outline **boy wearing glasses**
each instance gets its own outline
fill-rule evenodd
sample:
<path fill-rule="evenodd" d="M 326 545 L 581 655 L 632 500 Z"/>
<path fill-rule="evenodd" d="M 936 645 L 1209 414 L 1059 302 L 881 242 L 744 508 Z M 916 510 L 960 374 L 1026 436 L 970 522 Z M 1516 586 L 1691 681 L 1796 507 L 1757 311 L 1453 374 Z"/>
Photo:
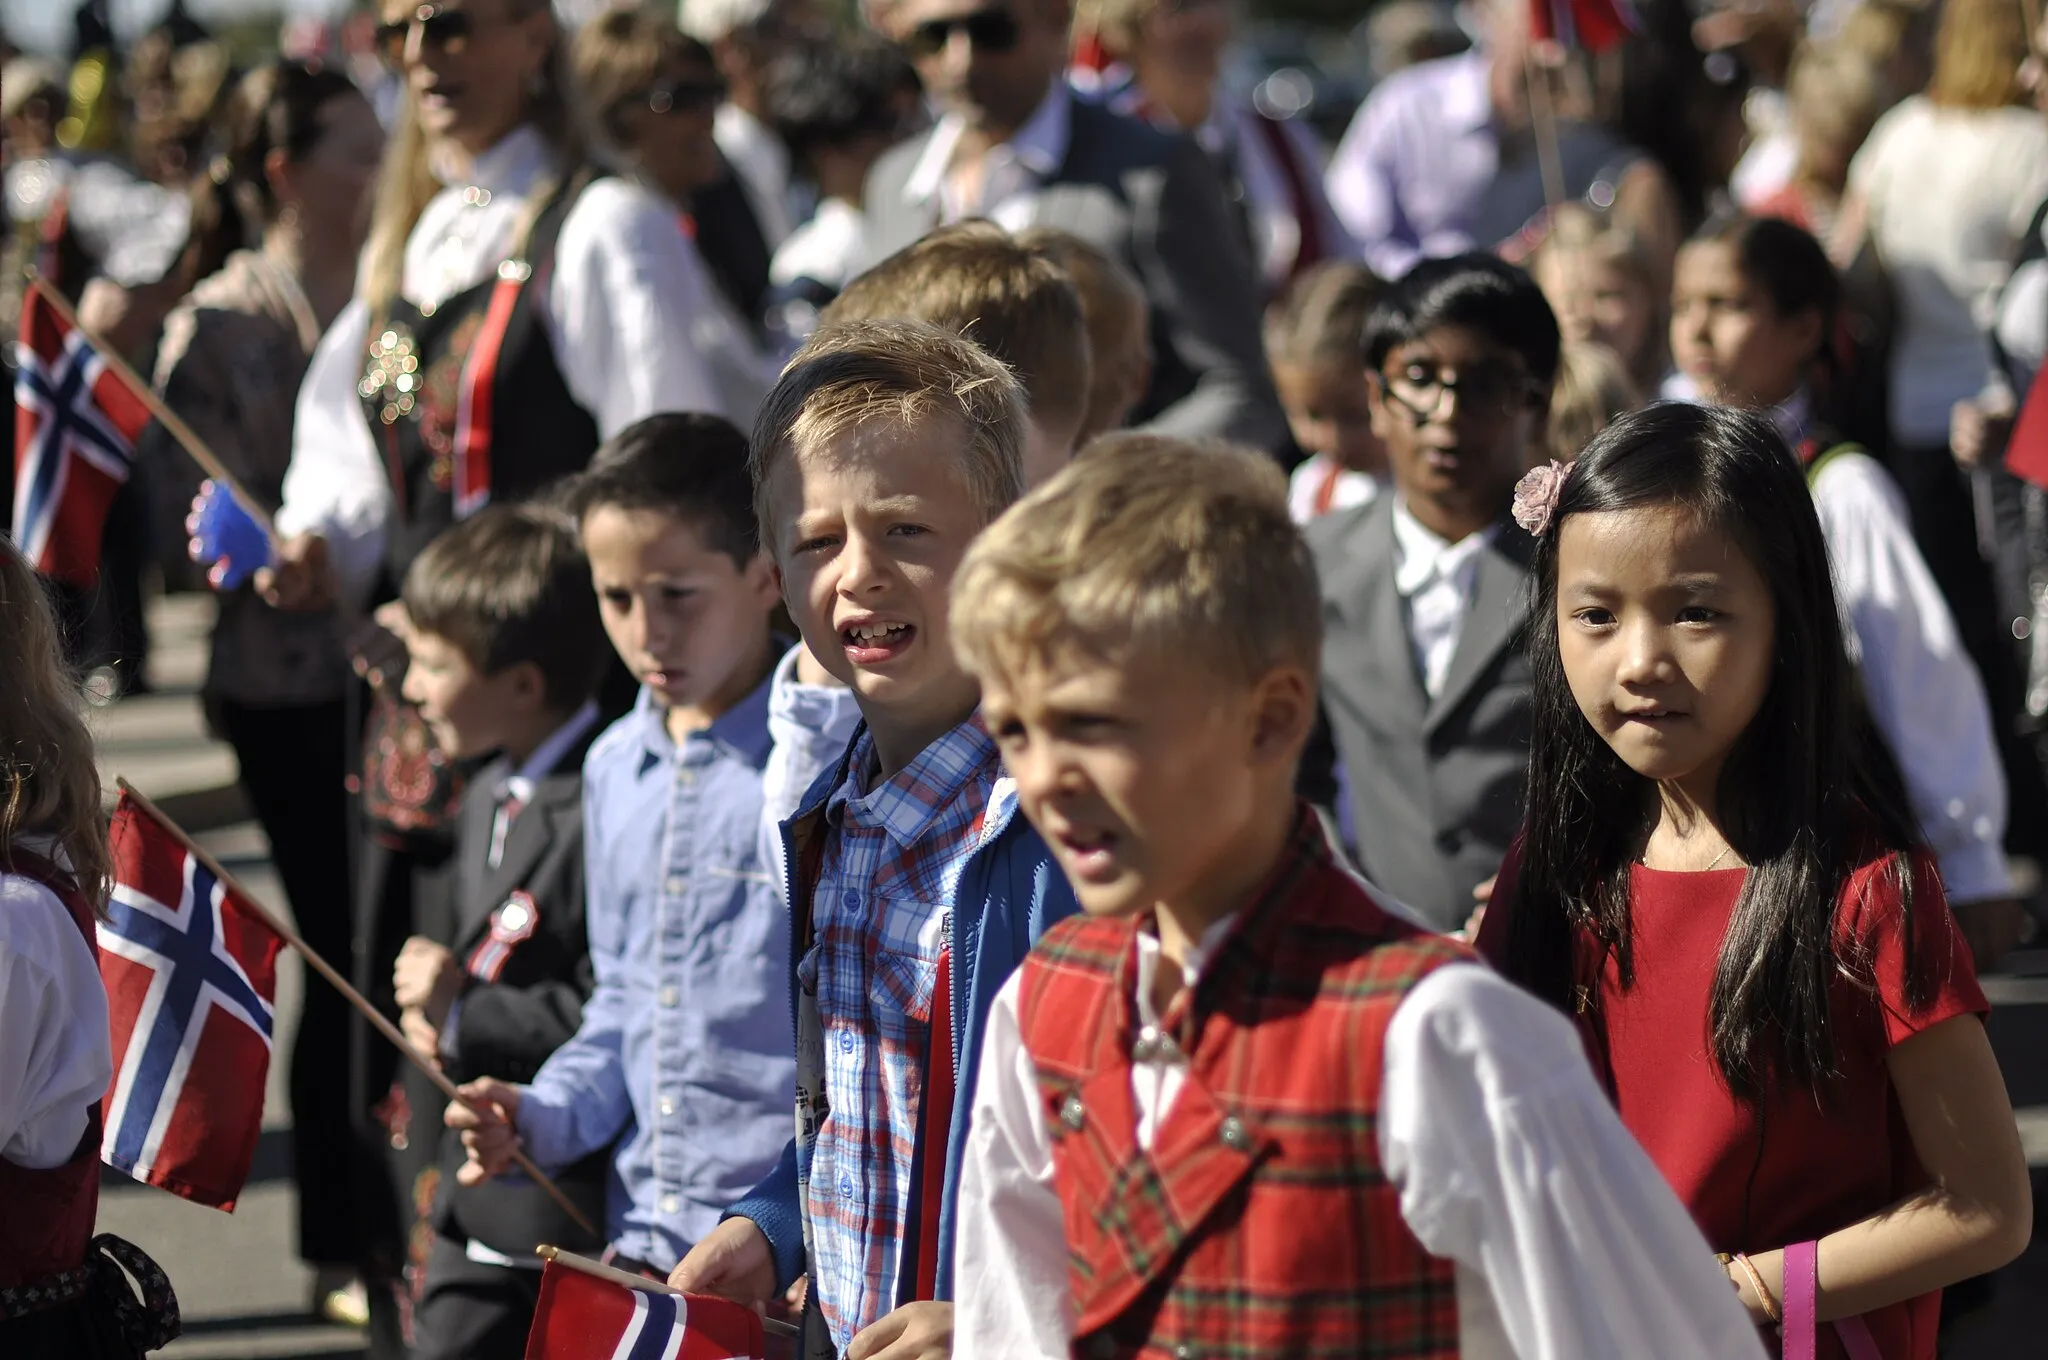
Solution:
<path fill-rule="evenodd" d="M 1523 634 L 1525 581 L 1532 540 L 1509 519 L 1513 487 L 1542 445 L 1561 342 L 1553 313 L 1528 274 L 1485 253 L 1419 263 L 1384 296 L 1367 320 L 1363 341 L 1372 429 L 1387 450 L 1394 494 L 1307 525 L 1322 584 L 1327 635 L 1322 665 L 1324 714 L 1350 804 L 1345 832 L 1368 879 L 1440 931 L 1462 927 L 1517 829 L 1530 727 L 1530 678 Z"/>

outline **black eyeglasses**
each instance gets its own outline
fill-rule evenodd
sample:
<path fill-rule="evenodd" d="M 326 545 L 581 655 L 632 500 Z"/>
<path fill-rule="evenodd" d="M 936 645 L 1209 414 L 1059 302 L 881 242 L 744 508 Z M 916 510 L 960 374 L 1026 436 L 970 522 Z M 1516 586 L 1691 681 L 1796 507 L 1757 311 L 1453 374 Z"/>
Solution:
<path fill-rule="evenodd" d="M 1395 373 L 1377 375 L 1383 392 L 1421 425 L 1443 414 L 1445 393 L 1456 393 L 1459 410 L 1486 418 L 1504 417 L 1532 398 L 1537 386 L 1517 368 L 1503 365 L 1483 365 L 1459 372 L 1436 369 L 1424 364 L 1411 364 Z"/>
<path fill-rule="evenodd" d="M 965 15 L 929 20 L 910 29 L 905 45 L 913 57 L 922 59 L 934 56 L 945 49 L 955 32 L 964 33 L 976 49 L 992 53 L 1009 52 L 1017 46 L 1021 35 L 1017 18 L 1007 8 L 992 8 Z"/>
<path fill-rule="evenodd" d="M 387 66 L 395 69 L 403 65 L 409 36 L 414 26 L 420 30 L 422 49 L 430 45 L 442 51 L 455 51 L 476 31 L 475 17 L 465 9 L 451 9 L 430 3 L 420 5 L 407 20 L 382 23 L 374 30 L 377 52 Z"/>

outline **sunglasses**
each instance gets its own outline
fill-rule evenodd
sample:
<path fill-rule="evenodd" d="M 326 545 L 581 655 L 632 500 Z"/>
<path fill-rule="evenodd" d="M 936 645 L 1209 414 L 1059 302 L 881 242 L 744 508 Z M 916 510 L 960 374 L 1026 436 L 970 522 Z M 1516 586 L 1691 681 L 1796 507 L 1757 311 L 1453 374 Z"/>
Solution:
<path fill-rule="evenodd" d="M 727 85 L 722 79 L 695 77 L 658 83 L 621 101 L 628 106 L 644 101 L 645 107 L 656 114 L 683 113 L 702 113 L 714 110 L 726 99 Z"/>
<path fill-rule="evenodd" d="M 904 42 L 912 57 L 921 59 L 935 56 L 945 49 L 956 32 L 964 33 L 977 50 L 992 53 L 1009 52 L 1017 46 L 1021 35 L 1018 21 L 1008 9 L 995 8 L 964 15 L 927 21 L 912 28 Z"/>
<path fill-rule="evenodd" d="M 422 50 L 430 46 L 444 52 L 457 50 L 476 31 L 475 17 L 465 9 L 450 9 L 430 3 L 420 5 L 407 20 L 379 24 L 375 30 L 376 49 L 387 68 L 397 69 L 403 65 L 410 33 L 416 26 L 420 32 Z"/>

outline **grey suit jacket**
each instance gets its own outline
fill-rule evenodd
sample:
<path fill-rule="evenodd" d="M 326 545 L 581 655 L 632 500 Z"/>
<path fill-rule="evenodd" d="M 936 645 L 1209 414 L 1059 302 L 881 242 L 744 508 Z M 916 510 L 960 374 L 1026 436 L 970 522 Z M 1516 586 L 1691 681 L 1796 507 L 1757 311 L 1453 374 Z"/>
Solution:
<path fill-rule="evenodd" d="M 1443 687 L 1433 701 L 1423 686 L 1406 621 L 1406 605 L 1396 588 L 1392 495 L 1372 504 L 1318 518 L 1306 530 L 1322 580 L 1324 622 L 1323 705 L 1352 793 L 1352 823 L 1365 876 L 1441 930 L 1456 929 L 1470 916 L 1472 888 L 1495 873 L 1522 820 L 1524 779 L 1531 728 L 1531 686 L 1526 643 L 1528 565 L 1534 542 L 1509 522 L 1480 556 L 1475 591 Z"/>
<path fill-rule="evenodd" d="M 1031 200 L 1030 224 L 1067 230 L 1121 261 L 1140 280 L 1150 304 L 1154 367 L 1151 389 L 1135 418 L 1156 431 L 1182 436 L 1231 438 L 1265 450 L 1279 447 L 1286 434 L 1262 352 L 1258 284 L 1238 232 L 1234 230 L 1216 171 L 1196 142 L 1070 96 L 1071 124 L 1068 148 L 1059 169 Z M 878 260 L 914 242 L 937 225 L 937 204 L 912 202 L 905 187 L 933 134 L 928 131 L 886 152 L 871 171 L 865 194 L 869 252 Z"/>

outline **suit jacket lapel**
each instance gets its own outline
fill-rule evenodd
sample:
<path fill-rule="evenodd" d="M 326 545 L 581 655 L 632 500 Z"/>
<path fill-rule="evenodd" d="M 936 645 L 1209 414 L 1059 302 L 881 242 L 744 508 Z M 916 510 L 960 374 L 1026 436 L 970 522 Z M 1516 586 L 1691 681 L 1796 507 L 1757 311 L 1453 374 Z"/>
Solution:
<path fill-rule="evenodd" d="M 580 816 L 580 780 L 574 775 L 554 774 L 540 780 L 533 798 L 511 823 L 499 865 L 494 869 L 482 867 L 478 894 L 465 900 L 465 909 L 469 914 L 463 922 L 463 936 L 473 936 L 486 927 L 491 915 L 527 878 L 556 837 L 555 829 L 565 806 Z"/>
<path fill-rule="evenodd" d="M 1391 497 L 1383 497 L 1360 522 L 1356 531 L 1356 572 L 1343 607 L 1354 612 L 1373 655 L 1386 660 L 1382 672 L 1388 683 L 1359 687 L 1358 698 L 1392 709 L 1400 725 L 1412 729 L 1422 724 L 1428 702 L 1416 661 L 1404 603 L 1395 585 L 1396 563 Z"/>
<path fill-rule="evenodd" d="M 1528 567 L 1533 541 L 1513 525 L 1504 525 L 1480 556 L 1474 591 L 1443 686 L 1428 707 L 1424 730 L 1432 730 L 1457 708 L 1499 653 L 1509 645 L 1527 621 Z"/>

